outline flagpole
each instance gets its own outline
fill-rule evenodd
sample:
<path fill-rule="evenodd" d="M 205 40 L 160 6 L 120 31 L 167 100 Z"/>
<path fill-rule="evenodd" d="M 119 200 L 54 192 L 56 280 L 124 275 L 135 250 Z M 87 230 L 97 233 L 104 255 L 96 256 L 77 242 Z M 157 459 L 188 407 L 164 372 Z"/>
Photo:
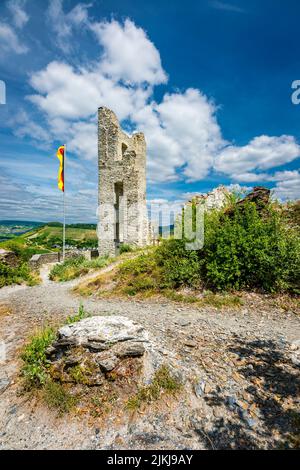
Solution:
<path fill-rule="evenodd" d="M 65 208 L 65 194 L 66 186 L 65 184 L 66 178 L 65 179 L 66 174 L 66 144 L 64 144 L 64 159 L 63 174 L 64 182 L 63 201 L 63 263 L 65 259 L 65 217 L 66 213 Z"/>

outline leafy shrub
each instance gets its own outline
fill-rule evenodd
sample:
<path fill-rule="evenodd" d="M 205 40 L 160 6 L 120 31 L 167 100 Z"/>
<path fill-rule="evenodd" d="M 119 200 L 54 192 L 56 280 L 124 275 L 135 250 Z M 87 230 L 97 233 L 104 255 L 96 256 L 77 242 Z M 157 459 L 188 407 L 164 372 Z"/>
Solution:
<path fill-rule="evenodd" d="M 189 286 L 197 286 L 200 281 L 200 276 L 198 256 L 198 252 L 193 250 L 186 250 L 185 245 L 185 241 L 183 240 L 170 239 L 163 241 L 156 251 L 156 259 L 159 266 L 161 266 L 162 270 L 163 281 L 161 283 L 161 287 L 169 287 L 176 288 L 184 285 Z"/>
<path fill-rule="evenodd" d="M 230 215 L 224 210 L 205 213 L 205 240 L 204 247 L 199 251 L 186 250 L 185 241 L 173 239 L 163 240 L 159 247 L 148 255 L 144 254 L 123 264 L 120 270 L 120 276 L 126 286 L 124 291 L 132 295 L 143 290 L 169 290 L 186 286 L 195 287 L 202 285 L 218 291 L 249 289 L 260 289 L 271 292 L 291 291 L 299 294 L 300 276 L 300 242 L 299 231 L 287 224 L 280 210 L 270 206 L 259 212 L 254 203 L 249 202 L 242 205 L 231 205 Z M 220 299 L 217 303 L 221 305 L 224 299 Z"/>
<path fill-rule="evenodd" d="M 53 329 L 49 326 L 32 337 L 30 343 L 26 345 L 22 354 L 21 357 L 24 363 L 22 370 L 22 374 L 25 379 L 26 385 L 29 389 L 34 386 L 38 387 L 46 383 L 48 374 L 47 370 L 50 364 L 46 355 L 46 350 L 55 339 L 56 335 Z"/>
<path fill-rule="evenodd" d="M 186 240 L 169 239 L 162 241 L 160 246 L 123 263 L 114 274 L 112 293 L 124 293 L 131 296 L 142 292 L 144 296 L 162 293 L 171 298 L 170 290 L 184 287 L 195 288 L 201 286 L 216 291 L 227 291 L 247 289 L 261 289 L 267 292 L 290 292 L 299 294 L 300 278 L 300 241 L 299 230 L 287 218 L 281 206 L 273 205 L 258 209 L 253 202 L 235 204 L 233 200 L 228 203 L 230 209 L 216 210 L 205 213 L 205 236 L 203 249 L 195 251 L 186 249 Z M 218 308 L 241 305 L 240 299 L 236 297 L 217 296 L 213 293 L 211 297 L 206 296 L 202 299 L 176 292 L 183 301 L 214 305 Z M 89 294 L 100 287 L 99 280 L 89 283 Z"/>
<path fill-rule="evenodd" d="M 199 283 L 199 266 L 197 252 L 185 250 L 185 246 L 183 240 L 177 240 L 171 239 L 164 242 L 158 247 L 148 253 L 144 253 L 136 258 L 126 261 L 121 265 L 118 273 L 121 281 L 126 281 L 127 287 L 125 291 L 130 295 L 134 295 L 139 291 L 151 289 L 162 289 L 174 287 L 175 288 L 184 285 L 194 286 Z"/>
<path fill-rule="evenodd" d="M 28 262 L 33 255 L 39 253 L 46 253 L 50 251 L 48 250 L 44 250 L 39 248 L 29 247 L 23 244 L 23 242 L 13 240 L 4 244 L 5 248 L 6 249 L 14 252 L 15 254 L 19 259 L 20 263 L 24 262 Z"/>
<path fill-rule="evenodd" d="M 31 272 L 27 263 L 22 262 L 19 266 L 15 267 L 11 267 L 5 264 L 0 262 L 0 288 L 4 286 L 15 284 L 19 284 L 26 283 L 31 286 L 35 285 L 39 282 L 38 277 Z"/>
<path fill-rule="evenodd" d="M 142 274 L 151 274 L 156 266 L 156 261 L 153 253 L 147 254 L 143 253 L 135 258 L 128 260 L 124 261 L 121 265 L 119 271 L 121 276 L 129 273 L 135 276 Z"/>
<path fill-rule="evenodd" d="M 299 282 L 300 240 L 296 232 L 287 228 L 281 219 L 279 214 L 269 208 L 263 215 L 259 213 L 252 202 L 241 207 L 236 206 L 232 217 L 221 214 L 207 214 L 205 218 L 205 244 L 199 255 L 201 274 L 206 283 L 212 287 L 221 290 L 225 289 L 261 288 L 267 291 L 278 291 L 291 288 Z"/>

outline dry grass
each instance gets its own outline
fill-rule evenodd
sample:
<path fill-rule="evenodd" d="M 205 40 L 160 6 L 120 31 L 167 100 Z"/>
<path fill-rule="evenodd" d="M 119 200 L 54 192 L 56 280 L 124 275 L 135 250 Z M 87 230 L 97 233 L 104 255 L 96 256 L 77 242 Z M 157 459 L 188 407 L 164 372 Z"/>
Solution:
<path fill-rule="evenodd" d="M 169 290 L 163 293 L 166 297 L 172 300 L 183 303 L 194 304 L 199 307 L 204 307 L 208 306 L 213 307 L 218 309 L 229 308 L 239 308 L 243 305 L 243 301 L 240 295 L 239 296 L 234 294 L 228 293 L 224 294 L 214 293 L 211 292 L 198 294 L 199 293 L 183 293 L 175 291 Z"/>
<path fill-rule="evenodd" d="M 0 305 L 0 318 L 4 317 L 11 314 L 11 310 L 9 306 L 7 304 L 3 303 L 1 304 Z"/>
<path fill-rule="evenodd" d="M 241 297 L 234 294 L 227 294 L 201 293 L 194 291 L 185 292 L 169 289 L 159 289 L 152 286 L 152 280 L 146 282 L 146 278 L 143 278 L 143 285 L 139 278 L 139 289 L 136 289 L 136 285 L 132 286 L 132 278 L 130 282 L 127 278 L 120 279 L 118 267 L 108 273 L 102 274 L 88 281 L 82 282 L 73 290 L 81 296 L 94 296 L 103 298 L 107 297 L 112 298 L 135 298 L 141 300 L 164 298 L 177 302 L 191 304 L 200 307 L 210 306 L 218 309 L 229 308 L 239 308 L 243 305 L 243 301 Z"/>
<path fill-rule="evenodd" d="M 300 296 L 292 296 L 285 294 L 283 295 L 279 295 L 273 296 L 271 302 L 274 306 L 279 308 L 286 312 L 292 311 L 296 313 L 300 314 Z"/>
<path fill-rule="evenodd" d="M 108 292 L 112 295 L 114 290 L 115 284 L 114 279 L 117 271 L 117 267 L 109 272 L 98 275 L 94 278 L 80 283 L 72 290 L 82 296 L 86 297 L 92 295 L 101 296 Z"/>
<path fill-rule="evenodd" d="M 66 387 L 59 383 L 54 381 L 48 380 L 44 387 L 42 391 L 42 395 L 44 400 L 48 407 L 56 410 L 59 415 L 70 412 L 74 408 L 78 402 L 78 397 L 68 391 Z"/>

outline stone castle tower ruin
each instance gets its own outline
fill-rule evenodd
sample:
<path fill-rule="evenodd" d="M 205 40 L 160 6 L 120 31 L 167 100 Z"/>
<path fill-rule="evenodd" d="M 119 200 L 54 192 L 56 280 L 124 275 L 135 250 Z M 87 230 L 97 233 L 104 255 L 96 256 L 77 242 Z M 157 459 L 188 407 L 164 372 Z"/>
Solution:
<path fill-rule="evenodd" d="M 150 235 L 146 203 L 146 143 L 143 133 L 135 133 L 130 137 L 122 131 L 116 115 L 107 108 L 101 106 L 98 110 L 98 159 L 99 171 L 98 228 L 99 254 L 114 256 L 122 243 L 140 247 L 150 243 Z"/>

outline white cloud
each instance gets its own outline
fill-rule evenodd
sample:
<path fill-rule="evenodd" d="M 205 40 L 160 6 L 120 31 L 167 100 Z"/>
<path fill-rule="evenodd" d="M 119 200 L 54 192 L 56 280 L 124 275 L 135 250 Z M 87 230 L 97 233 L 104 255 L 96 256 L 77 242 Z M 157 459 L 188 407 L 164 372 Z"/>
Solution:
<path fill-rule="evenodd" d="M 29 137 L 40 143 L 44 145 L 48 143 L 51 139 L 48 131 L 39 124 L 38 124 L 31 119 L 26 111 L 20 110 L 16 115 L 12 117 L 9 123 L 15 130 L 15 134 L 19 137 Z"/>
<path fill-rule="evenodd" d="M 232 145 L 227 146 L 217 157 L 215 165 L 216 170 L 226 174 L 232 175 L 235 179 L 246 182 L 251 181 L 251 176 L 249 172 L 257 170 L 265 170 L 288 163 L 300 156 L 300 147 L 293 136 L 283 135 L 279 137 L 272 137 L 264 135 L 256 137 L 246 145 L 241 147 Z"/>
<path fill-rule="evenodd" d="M 167 82 L 167 76 L 162 67 L 161 63 L 160 54 L 154 45 L 149 39 L 143 29 L 138 27 L 130 20 L 126 19 L 123 25 L 117 21 L 94 23 L 90 25 L 104 51 L 101 61 L 101 68 L 102 72 L 116 80 L 121 80 L 130 84 L 139 84 L 146 82 L 151 85 L 163 83 Z"/>
<path fill-rule="evenodd" d="M 27 219 L 42 221 L 46 222 L 50 220 L 61 221 L 61 213 L 62 205 L 61 194 L 53 183 L 52 188 L 44 185 L 36 185 L 32 184 L 26 185 L 22 184 L 18 184 L 10 178 L 1 174 L 0 177 L 0 207 L 1 217 L 8 219 L 13 218 L 22 220 Z M 88 194 L 81 193 L 67 189 L 66 197 L 67 211 L 67 223 L 75 221 L 82 222 L 87 222 L 96 221 L 97 198 Z"/>
<path fill-rule="evenodd" d="M 0 22 L 0 44 L 2 51 L 2 52 L 6 53 L 13 52 L 17 54 L 23 54 L 27 52 L 28 50 L 27 46 L 21 43 L 16 33 L 13 28 L 9 25 L 2 22 Z"/>
<path fill-rule="evenodd" d="M 287 171 L 278 171 L 273 174 L 265 173 L 248 173 L 248 181 L 253 183 L 258 181 L 271 182 L 276 182 L 275 186 L 272 189 L 275 196 L 282 200 L 295 199 L 300 199 L 300 174 L 298 170 L 294 170 L 290 171 L 286 170 Z M 240 180 L 242 181 L 246 181 L 245 175 L 241 175 Z M 230 185 L 231 187 L 240 185 Z"/>
<path fill-rule="evenodd" d="M 290 180 L 294 180 L 299 178 L 299 171 L 297 170 L 293 170 L 289 171 L 287 170 L 285 171 L 278 171 L 273 175 L 269 175 L 269 181 L 278 181 L 280 180 L 285 181 Z"/>
<path fill-rule="evenodd" d="M 199 90 L 189 89 L 182 93 L 166 94 L 160 104 L 154 103 L 136 113 L 134 117 L 138 127 L 145 132 L 150 156 L 149 168 L 152 179 L 160 181 L 177 179 L 176 169 L 181 171 L 186 178 L 191 181 L 199 180 L 206 176 L 213 165 L 215 155 L 225 143 L 221 136 L 221 132 L 216 120 L 216 108 L 213 102 L 209 101 Z"/>
<path fill-rule="evenodd" d="M 291 200 L 300 199 L 300 175 L 299 171 L 289 171 L 291 172 L 285 171 L 287 172 L 281 172 L 277 174 L 277 178 L 281 177 L 281 180 L 277 182 L 276 186 L 273 189 L 275 196 L 282 200 Z"/>
<path fill-rule="evenodd" d="M 48 9 L 47 14 L 52 28 L 56 35 L 56 40 L 57 46 L 61 49 L 66 53 L 70 52 L 72 49 L 72 43 L 71 38 L 73 30 L 85 24 L 87 24 L 88 20 L 88 10 L 91 5 L 89 4 L 78 4 L 71 10 L 65 14 L 63 10 L 63 0 L 50 0 Z"/>
<path fill-rule="evenodd" d="M 243 13 L 245 13 L 246 10 L 238 6 L 234 5 L 230 3 L 225 2 L 218 0 L 211 0 L 210 3 L 211 6 L 216 9 L 230 12 Z"/>
<path fill-rule="evenodd" d="M 14 25 L 18 28 L 22 28 L 26 25 L 29 20 L 29 15 L 26 13 L 25 8 L 26 0 L 9 0 L 7 4 L 7 7 L 11 13 L 13 20 Z"/>
<path fill-rule="evenodd" d="M 131 67 L 127 70 L 123 55 L 118 55 L 116 50 L 110 48 L 107 36 L 110 30 L 110 24 L 103 22 L 103 31 L 99 33 L 100 23 L 97 24 L 98 35 L 103 35 L 103 56 L 101 62 L 92 64 L 86 68 L 75 68 L 66 63 L 56 61 L 49 63 L 46 68 L 33 74 L 30 79 L 30 83 L 36 93 L 28 97 L 47 117 L 52 135 L 57 139 L 60 135 L 69 142 L 69 148 L 89 159 L 94 157 L 97 151 L 96 138 L 96 111 L 99 106 L 106 106 L 117 111 L 118 119 L 122 120 L 131 118 L 133 123 L 135 114 L 146 106 L 147 101 L 152 93 L 151 84 L 164 80 L 166 76 L 161 67 L 159 53 L 140 28 L 136 27 L 130 20 L 119 26 L 119 31 L 129 51 L 133 46 L 137 55 L 135 59 L 135 67 L 133 63 L 134 76 L 129 75 Z M 52 5 L 52 16 L 59 15 L 63 4 L 59 1 L 55 1 Z M 75 7 L 71 12 L 75 17 L 79 16 L 78 21 L 82 21 L 86 17 L 79 14 L 81 10 Z M 139 86 L 138 81 L 144 82 L 149 79 L 148 86 Z M 63 35 L 68 35 L 70 31 L 62 26 Z M 119 73 L 124 73 L 123 79 L 127 84 L 121 83 Z M 111 21 L 111 28 L 116 29 L 116 21 Z M 144 49 L 144 55 L 140 54 L 140 49 Z M 111 66 L 113 70 L 108 70 Z M 131 79 L 131 84 L 127 83 Z"/>
<path fill-rule="evenodd" d="M 142 89 L 134 89 L 123 86 L 102 75 L 98 69 L 89 70 L 85 69 L 76 70 L 69 65 L 61 62 L 51 62 L 47 67 L 39 72 L 35 73 L 31 76 L 30 83 L 38 93 L 28 98 L 51 118 L 78 119 L 86 118 L 94 114 L 99 106 L 104 105 L 116 110 L 119 118 L 124 119 L 128 117 L 136 108 L 136 106 L 143 105 L 149 94 L 149 91 Z"/>
<path fill-rule="evenodd" d="M 96 159 L 98 149 L 97 142 L 97 122 L 77 122 L 72 125 L 70 130 L 71 138 L 69 144 L 69 150 L 74 153 L 79 157 L 83 159 L 89 160 Z"/>

